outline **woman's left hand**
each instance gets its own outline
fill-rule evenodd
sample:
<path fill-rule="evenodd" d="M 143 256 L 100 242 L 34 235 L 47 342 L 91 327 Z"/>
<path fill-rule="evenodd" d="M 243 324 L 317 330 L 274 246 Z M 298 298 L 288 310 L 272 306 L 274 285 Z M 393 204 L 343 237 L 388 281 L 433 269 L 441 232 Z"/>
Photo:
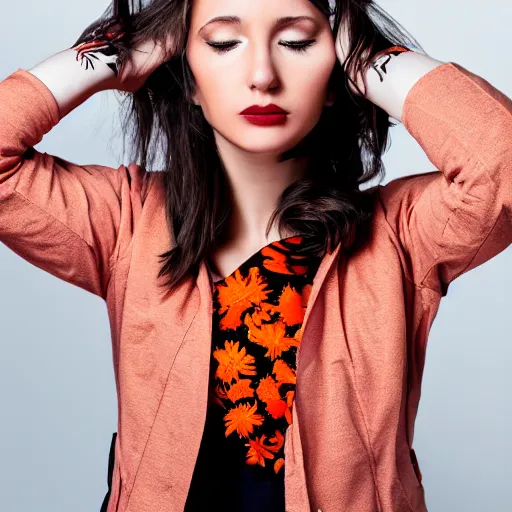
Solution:
<path fill-rule="evenodd" d="M 340 63 L 343 68 L 346 60 L 348 56 L 350 46 L 350 42 L 347 27 L 347 22 L 342 21 L 339 28 L 335 42 L 336 55 Z M 365 93 L 364 83 L 360 74 L 355 81 L 354 77 L 350 77 L 352 81 L 356 82 L 359 88 Z M 358 91 L 349 79 L 349 86 L 354 94 L 359 95 Z"/>

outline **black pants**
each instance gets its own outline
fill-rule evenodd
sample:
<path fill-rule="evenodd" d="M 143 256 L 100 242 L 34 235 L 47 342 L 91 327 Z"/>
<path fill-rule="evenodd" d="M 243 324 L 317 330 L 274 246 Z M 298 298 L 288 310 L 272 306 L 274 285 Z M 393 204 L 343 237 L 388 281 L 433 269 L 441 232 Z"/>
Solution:
<path fill-rule="evenodd" d="M 114 432 L 112 438 L 109 454 L 108 469 L 107 481 L 108 485 L 108 490 L 106 494 L 101 507 L 100 512 L 106 512 L 111 493 L 112 479 L 114 465 L 115 455 L 115 445 L 117 434 L 117 432 Z"/>

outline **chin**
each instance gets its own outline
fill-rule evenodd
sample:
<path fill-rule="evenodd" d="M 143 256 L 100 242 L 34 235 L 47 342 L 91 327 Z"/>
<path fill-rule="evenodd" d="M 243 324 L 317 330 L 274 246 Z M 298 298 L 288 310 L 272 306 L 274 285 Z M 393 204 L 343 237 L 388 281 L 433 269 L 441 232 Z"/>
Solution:
<path fill-rule="evenodd" d="M 236 140 L 232 141 L 241 149 L 250 153 L 260 154 L 277 155 L 288 151 L 296 146 L 304 137 L 302 136 L 298 137 L 297 135 L 293 137 L 287 136 L 280 136 L 274 132 L 273 134 L 262 134 L 256 135 L 252 134 L 247 136 L 244 140 Z"/>

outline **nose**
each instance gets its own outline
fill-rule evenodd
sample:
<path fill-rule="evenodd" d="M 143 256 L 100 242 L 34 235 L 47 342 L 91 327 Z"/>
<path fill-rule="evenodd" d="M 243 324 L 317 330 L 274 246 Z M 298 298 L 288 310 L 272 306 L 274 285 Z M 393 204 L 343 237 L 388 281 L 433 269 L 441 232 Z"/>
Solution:
<path fill-rule="evenodd" d="M 260 45 L 255 45 L 250 59 L 248 78 L 250 88 L 265 91 L 272 91 L 278 88 L 280 84 L 280 81 L 273 57 L 267 45 L 262 44 Z"/>

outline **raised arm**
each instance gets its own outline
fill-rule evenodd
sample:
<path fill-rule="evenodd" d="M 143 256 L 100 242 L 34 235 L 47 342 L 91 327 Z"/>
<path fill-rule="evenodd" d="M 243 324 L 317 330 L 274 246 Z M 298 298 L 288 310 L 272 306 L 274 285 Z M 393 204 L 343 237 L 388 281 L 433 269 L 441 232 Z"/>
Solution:
<path fill-rule="evenodd" d="M 134 203 L 140 203 L 150 176 L 137 165 L 121 166 L 117 169 L 99 165 L 80 165 L 35 150 L 34 146 L 68 113 L 96 92 L 107 89 L 136 90 L 163 59 L 165 53 L 149 43 L 141 47 L 125 68 L 116 71 L 112 66 L 112 55 L 99 53 L 85 33 L 82 46 L 65 50 L 47 59 L 29 71 L 18 69 L 0 83 L 0 241 L 29 262 L 64 280 L 105 298 L 123 218 L 128 230 Z M 95 40 L 102 42 L 98 32 Z"/>
<path fill-rule="evenodd" d="M 405 252 L 406 271 L 410 279 L 419 287 L 427 287 L 446 295 L 449 284 L 457 277 L 494 257 L 512 243 L 512 100 L 484 79 L 453 62 L 442 63 L 413 52 L 405 52 L 390 59 L 385 57 L 386 68 L 381 81 L 376 69 L 368 71 L 370 78 L 368 92 L 370 99 L 383 108 L 393 117 L 401 119 L 410 134 L 416 139 L 438 171 L 408 176 L 394 180 L 380 188 L 380 199 L 390 226 Z"/>

